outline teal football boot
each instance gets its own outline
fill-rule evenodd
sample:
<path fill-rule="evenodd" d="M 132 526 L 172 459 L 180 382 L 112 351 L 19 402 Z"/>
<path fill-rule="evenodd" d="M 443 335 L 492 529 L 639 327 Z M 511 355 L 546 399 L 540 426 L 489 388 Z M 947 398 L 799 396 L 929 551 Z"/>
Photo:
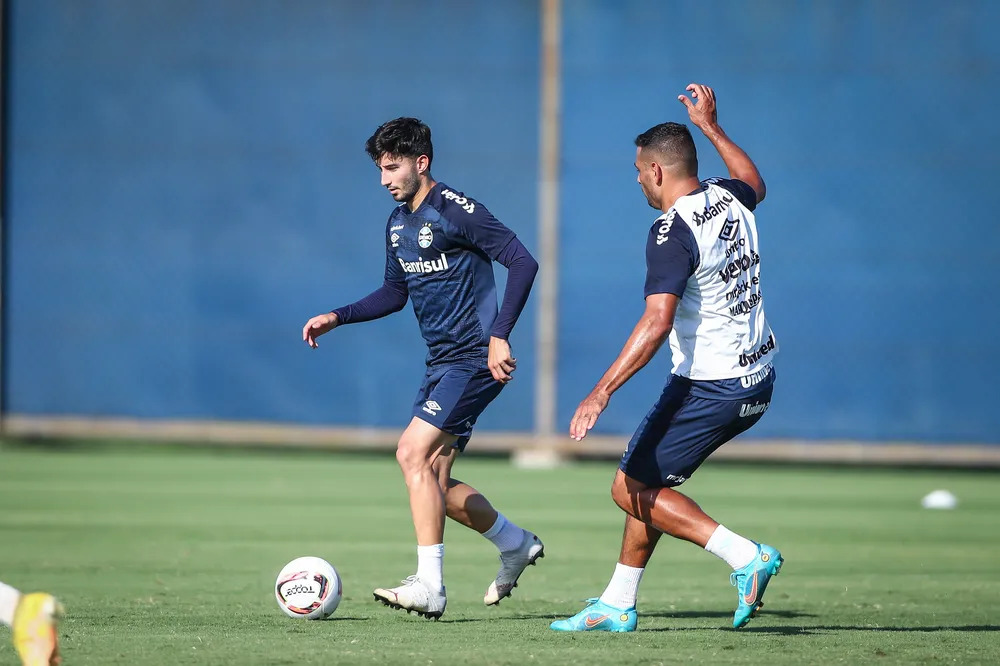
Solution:
<path fill-rule="evenodd" d="M 584 631 L 630 632 L 635 631 L 637 623 L 637 614 L 634 606 L 627 609 L 620 609 L 604 604 L 597 598 L 592 598 L 587 600 L 588 605 L 579 613 L 565 620 L 558 620 L 551 623 L 550 628 L 556 631 L 573 632 Z"/>
<path fill-rule="evenodd" d="M 759 608 L 763 607 L 762 599 L 771 577 L 778 574 L 783 563 L 783 559 L 779 551 L 769 545 L 757 544 L 757 556 L 747 565 L 731 574 L 731 584 L 738 589 L 738 605 L 734 615 L 733 624 L 734 630 L 746 625 Z"/>

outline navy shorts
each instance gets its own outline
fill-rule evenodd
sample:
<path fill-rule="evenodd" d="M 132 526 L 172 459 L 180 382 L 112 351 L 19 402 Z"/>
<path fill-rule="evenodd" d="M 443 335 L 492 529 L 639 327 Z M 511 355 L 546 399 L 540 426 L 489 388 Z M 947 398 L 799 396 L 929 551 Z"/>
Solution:
<path fill-rule="evenodd" d="M 472 433 L 473 428 L 479 416 L 490 402 L 498 396 L 504 385 L 494 379 L 489 369 L 463 365 L 429 367 L 414 402 L 413 415 L 443 431 L 460 437 L 453 446 L 462 452 Z"/>
<path fill-rule="evenodd" d="M 667 487 L 679 485 L 688 479 L 701 464 L 720 446 L 753 426 L 763 415 L 770 403 L 773 389 L 773 375 L 738 399 L 707 398 L 692 389 L 691 380 L 673 375 L 658 400 L 642 421 L 629 443 L 620 464 L 620 469 L 629 477 L 652 487 Z"/>

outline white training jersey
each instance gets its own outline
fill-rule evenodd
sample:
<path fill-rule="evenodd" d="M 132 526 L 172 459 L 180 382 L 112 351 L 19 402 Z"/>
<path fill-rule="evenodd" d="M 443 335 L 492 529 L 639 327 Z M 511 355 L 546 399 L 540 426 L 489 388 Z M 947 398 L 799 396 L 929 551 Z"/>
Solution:
<path fill-rule="evenodd" d="M 644 294 L 672 293 L 680 298 L 672 330 L 669 335 L 674 374 L 696 380 L 716 380 L 746 377 L 766 369 L 779 348 L 765 316 L 761 286 L 758 236 L 753 211 L 756 205 L 756 194 L 750 186 L 739 180 L 712 178 L 702 182 L 697 190 L 678 199 L 670 210 L 655 221 L 649 232 L 646 251 L 647 273 Z"/>

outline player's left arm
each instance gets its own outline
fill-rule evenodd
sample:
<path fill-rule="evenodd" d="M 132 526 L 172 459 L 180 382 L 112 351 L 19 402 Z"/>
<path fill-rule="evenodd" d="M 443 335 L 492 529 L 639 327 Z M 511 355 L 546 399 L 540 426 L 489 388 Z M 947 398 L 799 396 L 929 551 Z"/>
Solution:
<path fill-rule="evenodd" d="M 653 358 L 671 331 L 679 299 L 677 295 L 669 293 L 657 293 L 647 296 L 645 310 L 617 358 L 577 409 L 570 426 L 570 436 L 578 441 L 583 439 L 606 407 L 613 393 L 624 384 Z"/>
<path fill-rule="evenodd" d="M 498 220 L 480 203 L 476 202 L 474 213 L 458 213 L 461 222 L 457 225 L 461 233 L 470 243 L 484 252 L 492 259 L 508 268 L 507 283 L 499 311 L 491 329 L 488 356 L 488 365 L 494 378 L 502 383 L 510 382 L 516 366 L 516 360 L 512 355 L 509 343 L 509 337 L 528 299 L 539 264 L 512 231 Z"/>
<path fill-rule="evenodd" d="M 691 120 L 705 135 L 717 150 L 730 173 L 730 177 L 747 183 L 756 193 L 756 203 L 760 203 L 766 196 L 766 186 L 757 167 L 745 151 L 736 144 L 725 132 L 718 123 L 715 92 L 711 87 L 693 83 L 685 88 L 690 92 L 694 102 L 683 94 L 678 96 L 678 100 L 686 106 Z"/>
<path fill-rule="evenodd" d="M 503 300 L 491 331 L 488 364 L 496 380 L 506 383 L 512 379 L 512 373 L 516 366 L 508 341 L 510 334 L 526 303 L 539 267 L 537 262 L 515 235 L 494 259 L 508 269 L 508 276 Z"/>

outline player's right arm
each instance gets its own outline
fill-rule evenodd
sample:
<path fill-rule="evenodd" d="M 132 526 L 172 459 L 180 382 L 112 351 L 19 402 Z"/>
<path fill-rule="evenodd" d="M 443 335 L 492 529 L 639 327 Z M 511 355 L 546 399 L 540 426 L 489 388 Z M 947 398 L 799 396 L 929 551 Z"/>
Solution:
<path fill-rule="evenodd" d="M 613 393 L 649 362 L 661 347 L 672 329 L 677 308 L 688 281 L 699 261 L 697 245 L 689 226 L 675 211 L 656 220 L 648 235 L 646 251 L 647 274 L 644 287 L 645 311 L 616 359 L 587 397 L 579 405 L 570 424 L 570 436 L 578 441 L 584 438 L 607 406 Z"/>
<path fill-rule="evenodd" d="M 658 293 L 647 296 L 645 311 L 613 364 L 604 374 L 588 396 L 579 405 L 570 423 L 570 436 L 577 441 L 582 440 L 595 425 L 599 416 L 606 408 L 612 395 L 655 356 L 671 331 L 679 299 L 676 294 Z"/>
<path fill-rule="evenodd" d="M 687 88 L 695 102 L 682 94 L 677 97 L 687 108 L 691 120 L 708 138 L 719 153 L 729 171 L 730 177 L 747 183 L 756 193 L 756 203 L 762 202 L 766 194 L 766 187 L 757 167 L 747 154 L 729 138 L 718 123 L 715 93 L 713 89 L 705 85 L 692 83 Z"/>
<path fill-rule="evenodd" d="M 311 348 L 318 348 L 316 338 L 343 324 L 356 323 L 380 318 L 401 310 L 408 300 L 408 291 L 404 274 L 391 249 L 387 246 L 384 284 L 367 296 L 351 304 L 311 318 L 303 327 L 303 339 Z"/>

